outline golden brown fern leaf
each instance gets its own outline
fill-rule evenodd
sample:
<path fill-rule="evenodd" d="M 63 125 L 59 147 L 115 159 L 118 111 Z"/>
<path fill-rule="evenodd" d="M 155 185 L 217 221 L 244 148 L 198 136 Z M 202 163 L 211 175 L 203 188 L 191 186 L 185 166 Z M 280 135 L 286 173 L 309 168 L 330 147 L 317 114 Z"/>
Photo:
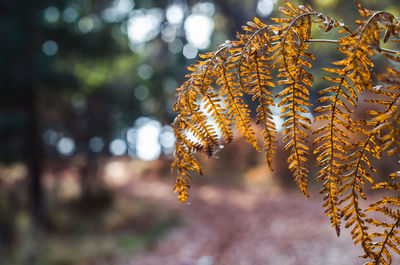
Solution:
<path fill-rule="evenodd" d="M 181 203 L 187 201 L 188 195 L 189 181 L 191 178 L 191 171 L 195 171 L 202 175 L 201 169 L 196 159 L 192 153 L 189 149 L 192 144 L 186 140 L 186 136 L 182 134 L 182 130 L 179 126 L 175 126 L 174 130 L 176 138 L 175 154 L 175 158 L 171 166 L 172 174 L 177 176 L 175 185 L 174 190 L 175 193 L 178 193 L 178 199 Z"/>
<path fill-rule="evenodd" d="M 385 89 L 381 86 L 376 86 L 373 94 L 375 98 L 381 97 L 382 99 L 367 100 L 365 101 L 385 107 L 380 111 L 369 111 L 369 114 L 373 117 L 369 120 L 363 120 L 355 122 L 355 130 L 366 137 L 351 144 L 355 151 L 346 157 L 342 172 L 344 185 L 339 190 L 340 193 L 349 193 L 340 201 L 339 205 L 347 203 L 341 212 L 346 222 L 346 228 L 355 224 L 351 233 L 355 244 L 361 242 L 366 253 L 368 253 L 367 244 L 370 240 L 364 220 L 366 216 L 359 207 L 358 198 L 358 194 L 364 199 L 366 199 L 364 192 L 366 181 L 372 183 L 374 182 L 370 172 L 374 173 L 377 172 L 371 160 L 372 157 L 380 159 L 383 148 L 380 143 L 380 137 L 389 124 L 388 119 L 397 108 L 397 102 L 400 95 L 396 91 L 400 92 L 397 87 L 386 87 Z"/>
<path fill-rule="evenodd" d="M 231 128 L 231 122 L 228 118 L 226 113 L 221 105 L 222 100 L 218 94 L 211 90 L 204 93 L 200 99 L 200 101 L 204 103 L 204 109 L 209 113 L 212 120 L 216 125 L 223 139 L 220 143 L 230 143 L 233 138 L 233 134 Z"/>
<path fill-rule="evenodd" d="M 382 200 L 376 203 L 372 204 L 368 210 L 369 211 L 381 212 L 386 216 L 393 220 L 392 223 L 378 221 L 373 219 L 367 219 L 367 222 L 385 230 L 382 232 L 375 232 L 370 235 L 372 240 L 379 240 L 370 245 L 371 249 L 371 254 L 362 256 L 365 258 L 370 258 L 373 260 L 365 264 L 372 265 L 380 265 L 378 264 L 387 265 L 392 264 L 392 260 L 390 251 L 394 251 L 396 254 L 400 255 L 400 237 L 399 233 L 400 223 L 400 210 L 392 210 L 393 206 L 400 207 L 400 198 L 396 197 L 387 197 Z"/>
<path fill-rule="evenodd" d="M 276 127 L 273 121 L 271 109 L 274 105 L 273 98 L 270 88 L 275 86 L 271 77 L 268 53 L 268 48 L 271 47 L 270 34 L 268 27 L 257 18 L 253 18 L 253 21 L 247 22 L 248 26 L 244 26 L 245 34 L 238 34 L 239 39 L 235 44 L 235 49 L 232 49 L 233 55 L 231 61 L 237 65 L 238 79 L 240 88 L 248 94 L 253 96 L 252 101 L 257 100 L 259 104 L 256 109 L 257 113 L 257 123 L 263 124 L 264 128 L 262 132 L 264 148 L 266 152 L 267 162 L 272 170 L 272 161 L 277 142 L 276 131 Z"/>
<path fill-rule="evenodd" d="M 396 106 L 393 111 L 387 113 L 387 115 L 393 114 L 392 118 L 388 123 L 386 120 L 387 116 L 383 115 L 379 117 L 376 118 L 379 119 L 385 120 L 384 127 L 384 128 L 388 130 L 386 134 L 382 134 L 381 138 L 382 144 L 382 148 L 388 156 L 389 156 L 400 153 L 400 115 L 399 110 L 400 110 L 398 106 Z"/>
<path fill-rule="evenodd" d="M 339 234 L 340 222 L 339 214 L 340 210 L 339 205 L 345 205 L 341 213 L 346 222 L 346 227 L 354 226 L 351 232 L 355 244 L 369 240 L 364 220 L 365 215 L 360 208 L 358 202 L 358 196 L 365 198 L 363 190 L 365 186 L 365 180 L 372 181 L 369 171 L 376 171 L 371 165 L 369 156 L 379 157 L 380 153 L 376 147 L 378 145 L 375 137 L 376 129 L 368 130 L 364 129 L 364 125 L 374 128 L 376 124 L 363 121 L 355 123 L 349 114 L 356 106 L 359 94 L 363 93 L 366 89 L 372 90 L 373 84 L 370 68 L 374 66 L 370 57 L 374 55 L 374 50 L 380 51 L 379 36 L 380 27 L 378 23 L 383 21 L 389 26 L 387 13 L 371 11 L 363 8 L 357 3 L 362 16 L 368 17 L 367 21 L 358 21 L 359 27 L 353 33 L 338 40 L 341 46 L 339 49 L 347 58 L 332 64 L 339 66 L 338 68 L 326 68 L 322 70 L 338 75 L 338 77 L 325 77 L 323 78 L 336 84 L 317 93 L 325 95 L 317 101 L 326 104 L 314 110 L 319 114 L 316 120 L 326 121 L 326 125 L 313 132 L 321 135 L 314 140 L 317 145 L 314 153 L 318 154 L 317 163 L 320 168 L 317 180 L 324 180 L 325 185 L 321 192 L 326 194 L 324 206 L 328 215 L 330 215 L 332 224 Z M 364 135 L 365 139 L 350 145 L 348 135 L 355 130 Z M 338 198 L 341 193 L 346 194 L 339 203 Z M 346 162 L 342 166 L 342 161 Z M 356 124 L 360 126 L 351 126 Z"/>
<path fill-rule="evenodd" d="M 193 107 L 188 107 L 193 113 L 185 116 L 183 115 L 178 115 L 173 124 L 174 131 L 176 139 L 174 160 L 171 167 L 172 169 L 172 174 L 177 176 L 174 192 L 178 193 L 178 199 L 182 202 L 186 201 L 188 197 L 189 180 L 191 179 L 190 171 L 196 171 L 201 174 L 201 170 L 199 165 L 193 155 L 193 152 L 205 150 L 206 148 L 210 148 L 210 141 L 216 141 L 209 137 L 216 137 L 214 133 L 208 135 L 207 131 L 210 127 L 200 128 L 195 123 L 200 119 L 192 119 L 193 115 L 199 117 L 203 117 L 204 114 L 198 113 L 198 106 L 194 111 Z M 192 138 L 188 137 L 188 133 L 192 135 Z"/>
<path fill-rule="evenodd" d="M 364 192 L 365 186 L 367 181 L 373 184 L 373 178 L 370 173 L 371 172 L 375 173 L 376 169 L 371 162 L 371 157 L 380 158 L 381 150 L 379 147 L 379 142 L 376 136 L 379 130 L 379 124 L 375 122 L 363 121 L 355 122 L 354 130 L 361 133 L 367 137 L 362 140 L 357 141 L 346 148 L 354 150 L 343 159 L 344 163 L 339 173 L 341 178 L 342 185 L 338 190 L 338 194 L 343 194 L 343 198 L 339 201 L 338 205 L 342 206 L 341 214 L 346 222 L 345 228 L 353 227 L 351 231 L 351 235 L 355 245 L 361 242 L 362 247 L 367 254 L 369 250 L 367 245 L 370 240 L 367 230 L 369 230 L 365 222 L 366 215 L 359 205 L 359 196 L 366 200 L 366 196 Z M 367 125 L 371 129 L 365 129 Z"/>
<path fill-rule="evenodd" d="M 372 265 L 387 265 L 392 264 L 391 250 L 400 256 L 400 209 L 399 211 L 400 203 L 400 197 L 384 197 L 383 199 L 375 203 L 371 204 L 367 211 L 369 211 L 380 213 L 386 216 L 386 219 L 391 219 L 391 222 L 386 221 L 379 221 L 374 218 L 367 218 L 366 221 L 370 224 L 376 226 L 380 231 L 375 232 L 370 235 L 371 240 L 368 244 L 369 251 L 362 257 L 370 259 L 371 261 L 365 264 Z M 373 188 L 378 189 L 395 190 L 400 191 L 399 176 L 398 172 L 390 175 L 390 181 L 376 184 Z"/>
<path fill-rule="evenodd" d="M 210 124 L 208 124 L 207 117 L 200 109 L 200 104 L 198 99 L 200 92 L 195 86 L 194 78 L 198 78 L 195 74 L 192 79 L 190 79 L 184 83 L 182 85 L 178 90 L 178 98 L 174 108 L 178 115 L 173 125 L 174 128 L 179 128 L 186 131 L 186 133 L 192 134 L 192 139 L 186 139 L 190 142 L 198 142 L 195 149 L 204 150 L 218 144 L 218 139 L 217 134 Z M 194 146 L 188 145 L 188 150 L 190 151 L 194 150 Z"/>
<path fill-rule="evenodd" d="M 348 139 L 348 133 L 351 129 L 352 120 L 348 113 L 351 112 L 348 105 L 355 106 L 355 99 L 356 95 L 354 90 L 346 80 L 344 75 L 338 78 L 328 77 L 323 78 L 337 84 L 319 91 L 318 95 L 322 95 L 317 102 L 325 104 L 315 109 L 315 113 L 318 113 L 314 121 L 322 121 L 325 123 L 320 127 L 312 132 L 319 136 L 313 141 L 316 146 L 314 153 L 318 155 L 316 159 L 317 165 L 320 169 L 316 179 L 318 181 L 324 181 L 324 187 L 320 192 L 324 194 L 324 198 L 325 202 L 323 206 L 338 234 L 340 233 L 340 211 L 338 207 L 338 192 L 341 182 L 340 175 L 341 161 L 345 160 L 346 150 L 346 146 L 349 145 Z M 340 69 L 322 69 L 329 72 L 335 72 L 340 75 L 344 74 L 346 70 Z"/>
<path fill-rule="evenodd" d="M 371 89 L 373 85 L 370 68 L 374 66 L 371 59 L 376 51 L 381 52 L 380 41 L 380 30 L 385 29 L 393 32 L 396 27 L 397 21 L 393 15 L 387 12 L 381 11 L 373 11 L 364 8 L 356 1 L 360 14 L 367 19 L 355 21 L 360 25 L 353 33 L 338 40 L 341 47 L 339 49 L 347 58 L 332 64 L 338 65 L 343 67 L 345 76 L 352 82 L 355 89 L 358 93 L 362 93 L 366 89 Z"/>
<path fill-rule="evenodd" d="M 219 95 L 223 100 L 223 105 L 228 117 L 232 122 L 241 135 L 245 137 L 246 141 L 249 143 L 259 152 L 259 149 L 254 131 L 251 127 L 252 120 L 250 116 L 250 110 L 247 104 L 244 103 L 243 97 L 243 92 L 239 85 L 236 75 L 236 65 L 230 59 L 230 52 L 227 51 L 220 54 L 219 58 L 220 62 L 216 67 L 215 70 L 218 76 L 216 83 L 219 87 Z"/>
<path fill-rule="evenodd" d="M 366 137 L 362 140 L 357 141 L 352 145 L 355 151 L 347 156 L 345 160 L 344 171 L 341 172 L 345 183 L 339 190 L 340 193 L 348 193 L 338 204 L 348 204 L 342 209 L 342 214 L 346 222 L 346 228 L 354 225 L 351 234 L 355 244 L 361 242 L 365 252 L 369 253 L 370 238 L 367 231 L 368 229 L 365 222 L 366 215 L 361 209 L 358 202 L 358 195 L 366 199 L 364 192 L 366 181 L 373 183 L 373 179 L 369 172 L 377 172 L 370 158 L 373 157 L 379 159 L 383 150 L 385 145 L 381 146 L 380 140 L 390 144 L 392 139 L 397 139 L 391 134 L 393 122 L 388 121 L 395 116 L 397 108 L 397 102 L 400 95 L 399 87 L 378 85 L 373 88 L 372 92 L 373 98 L 381 98 L 365 101 L 384 107 L 382 111 L 368 111 L 372 117 L 369 121 L 364 120 L 356 122 L 355 129 Z M 387 73 L 377 76 L 380 80 L 388 85 L 389 81 L 395 79 L 391 76 L 397 71 L 388 68 Z M 390 132 L 382 137 L 385 131 Z"/>
<path fill-rule="evenodd" d="M 366 215 L 359 205 L 359 196 L 366 200 L 366 196 L 364 192 L 365 186 L 367 181 L 373 184 L 373 178 L 370 173 L 371 172 L 375 173 L 376 170 L 371 162 L 371 157 L 380 158 L 381 150 L 379 147 L 379 141 L 375 138 L 379 130 L 379 124 L 375 122 L 361 121 L 359 122 L 355 122 L 354 130 L 368 136 L 362 140 L 357 141 L 346 148 L 350 149 L 351 147 L 353 151 L 343 158 L 344 164 L 339 170 L 341 181 L 343 183 L 337 191 L 338 194 L 343 194 L 343 198 L 338 203 L 338 205 L 342 206 L 341 215 L 344 219 L 346 228 L 353 227 L 351 231 L 351 235 L 355 245 L 361 242 L 361 244 L 364 249 L 365 253 L 369 252 L 368 244 L 370 241 L 369 233 L 367 232 L 368 228 L 365 221 Z M 371 127 L 367 130 L 365 126 Z"/>
<path fill-rule="evenodd" d="M 237 64 L 237 72 L 239 84 L 242 90 L 249 92 L 248 83 L 244 78 L 249 76 L 249 64 L 255 56 L 251 56 L 256 50 L 258 54 L 265 55 L 268 49 L 271 45 L 270 32 L 269 26 L 260 21 L 258 18 L 254 17 L 252 21 L 247 22 L 247 26 L 242 26 L 242 29 L 246 32 L 241 34 L 239 32 L 237 35 L 238 40 L 233 42 L 234 46 L 230 51 L 232 54 L 231 62 Z"/>
<path fill-rule="evenodd" d="M 204 150 L 213 150 L 219 146 L 219 139 L 217 133 L 213 127 L 210 123 L 207 116 L 200 108 L 200 102 L 194 101 L 187 102 L 190 115 L 185 114 L 186 122 L 185 124 L 182 120 L 182 125 L 192 125 L 181 129 L 186 129 L 193 133 L 196 138 L 201 140 L 202 144 Z M 197 93 L 193 90 L 188 91 L 188 97 L 192 98 Z"/>
<path fill-rule="evenodd" d="M 270 87 L 274 87 L 274 83 L 270 82 L 271 77 L 269 68 L 268 59 L 266 56 L 261 55 L 259 51 L 255 50 L 250 55 L 249 63 L 243 63 L 243 66 L 247 67 L 243 74 L 245 76 L 244 81 L 248 87 L 249 95 L 253 95 L 253 100 L 258 100 L 259 104 L 256 109 L 257 113 L 257 123 L 261 123 L 264 127 L 262 132 L 263 138 L 264 148 L 266 152 L 268 166 L 272 169 L 272 161 L 277 142 L 276 129 L 271 110 L 274 105 L 273 98 L 273 94 L 267 89 Z"/>
<path fill-rule="evenodd" d="M 308 107 L 313 106 L 309 101 L 309 92 L 308 87 L 312 87 L 313 76 L 304 69 L 313 67 L 309 61 L 316 59 L 312 54 L 305 52 L 309 45 L 307 42 L 310 37 L 311 31 L 311 16 L 316 14 L 308 7 L 298 8 L 287 2 L 286 1 L 287 8 L 281 8 L 280 11 L 294 19 L 284 20 L 286 22 L 290 22 L 289 26 L 275 27 L 274 30 L 285 31 L 273 39 L 280 42 L 270 48 L 270 52 L 275 54 L 270 58 L 276 59 L 272 67 L 278 67 L 279 74 L 277 76 L 282 79 L 277 83 L 286 87 L 276 96 L 281 99 L 277 107 L 282 107 L 281 112 L 283 113 L 280 117 L 286 121 L 281 126 L 285 128 L 283 132 L 285 145 L 285 149 L 291 151 L 288 160 L 289 168 L 293 173 L 295 179 L 302 193 L 308 197 L 307 186 L 307 180 L 308 170 L 306 164 L 309 153 L 309 149 L 306 144 L 310 128 L 311 121 L 309 117 L 310 113 Z M 274 21 L 280 21 L 278 18 Z"/>
<path fill-rule="evenodd" d="M 184 125 L 190 124 L 192 128 L 198 128 L 201 134 L 194 135 L 202 142 L 202 151 L 208 151 L 213 150 L 221 144 L 231 141 L 233 136 L 231 128 L 232 122 L 228 119 L 224 109 L 221 105 L 221 97 L 217 95 L 214 88 L 217 77 L 218 78 L 216 69 L 221 62 L 221 54 L 225 52 L 230 47 L 223 44 L 217 52 L 200 55 L 203 60 L 187 68 L 191 71 L 191 74 L 187 75 L 188 79 L 178 90 L 177 97 L 177 102 L 174 107 L 174 111 L 178 113 L 178 119 L 186 121 L 179 124 Z M 214 128 L 211 123 L 215 124 L 217 128 Z M 218 136 L 218 132 L 221 134 L 222 138 Z M 193 134 L 194 129 L 191 129 Z"/>
<path fill-rule="evenodd" d="M 369 102 L 385 106 L 387 111 L 370 111 L 370 114 L 373 115 L 375 121 L 380 124 L 380 131 L 379 136 L 382 150 L 389 156 L 400 153 L 400 111 L 399 107 L 400 91 L 400 71 L 386 67 L 386 73 L 378 75 L 378 79 L 385 83 L 387 86 L 376 86 L 374 90 L 375 93 L 383 99 L 369 100 Z"/>
<path fill-rule="evenodd" d="M 331 75 L 323 78 L 334 85 L 318 92 L 322 106 L 316 108 L 317 120 L 323 126 L 313 131 L 317 136 L 314 142 L 317 165 L 319 169 L 317 180 L 323 180 L 324 208 L 338 234 L 340 233 L 341 218 L 344 218 L 346 228 L 352 227 L 351 234 L 355 244 L 361 243 L 365 253 L 364 257 L 372 260 L 369 264 L 391 264 L 391 251 L 400 254 L 400 239 L 398 235 L 400 219 L 400 198 L 387 197 L 371 205 L 367 210 L 384 214 L 393 221 L 387 222 L 369 218 L 359 205 L 359 197 L 366 199 L 364 190 L 367 182 L 373 183 L 373 158 L 379 158 L 384 150 L 387 155 L 399 154 L 400 150 L 400 72 L 390 68 L 377 77 L 385 86 L 374 86 L 372 75 L 373 64 L 371 59 L 376 53 L 389 52 L 388 58 L 400 63 L 399 52 L 380 47 L 380 35 L 384 30 L 383 43 L 387 42 L 391 36 L 400 37 L 399 20 L 387 12 L 369 10 L 356 3 L 363 20 L 356 21 L 358 27 L 353 33 L 341 23 L 314 11 L 308 6 L 295 6 L 286 1 L 286 6 L 279 10 L 289 17 L 272 19 L 277 25 L 267 25 L 255 18 L 244 27 L 245 33 L 237 35 L 238 40 L 221 45 L 218 51 L 201 55 L 202 60 L 189 67 L 188 79 L 177 91 L 177 101 L 174 108 L 178 115 L 173 124 L 176 140 L 175 158 L 172 165 L 173 173 L 177 175 L 175 190 L 180 201 L 186 201 L 192 172 L 202 173 L 194 154 L 200 151 L 211 155 L 233 138 L 232 127 L 236 128 L 252 146 L 258 150 L 256 138 L 251 126 L 250 109 L 243 99 L 243 94 L 251 95 L 257 103 L 257 121 L 264 125 L 263 136 L 264 147 L 267 153 L 267 161 L 270 166 L 276 145 L 276 128 L 273 122 L 271 108 L 274 104 L 273 95 L 270 90 L 274 85 L 271 71 L 277 69 L 282 89 L 277 96 L 282 112 L 285 148 L 290 151 L 288 162 L 301 191 L 308 196 L 306 179 L 308 171 L 306 165 L 309 149 L 306 144 L 311 124 L 308 108 L 312 106 L 309 100 L 309 89 L 312 85 L 313 77 L 306 69 L 311 68 L 314 55 L 306 52 L 311 42 L 337 42 L 333 40 L 311 39 L 311 24 L 316 23 L 327 31 L 340 26 L 340 33 L 348 32 L 346 36 L 338 40 L 339 49 L 345 59 L 332 63 L 334 67 L 322 69 Z M 367 89 L 375 98 L 367 101 L 381 107 L 369 112 L 371 119 L 354 121 L 350 113 L 358 106 L 358 98 Z M 373 188 L 399 191 L 399 172 L 391 174 L 392 181 L 378 183 Z M 368 228 L 372 224 L 385 231 L 368 233 Z M 312 15 L 318 19 L 311 21 Z M 354 135 L 355 140 L 348 140 Z"/>
<path fill-rule="evenodd" d="M 213 90 L 212 85 L 217 77 L 215 74 L 215 70 L 219 62 L 219 54 L 228 47 L 224 47 L 214 53 L 209 53 L 202 56 L 203 60 L 199 61 L 195 64 L 188 67 L 191 73 L 186 76 L 189 79 L 183 83 L 181 87 L 177 89 L 177 101 L 173 108 L 178 114 L 173 124 L 174 131 L 176 136 L 176 144 L 174 161 L 172 165 L 173 173 L 177 175 L 177 180 L 175 188 L 175 192 L 179 193 L 178 197 L 181 202 L 187 200 L 187 190 L 189 187 L 190 171 L 194 170 L 200 172 L 200 168 L 194 156 L 195 152 L 201 151 L 211 155 L 223 145 L 232 139 L 231 122 L 225 110 L 221 105 L 221 98 L 217 96 Z"/>

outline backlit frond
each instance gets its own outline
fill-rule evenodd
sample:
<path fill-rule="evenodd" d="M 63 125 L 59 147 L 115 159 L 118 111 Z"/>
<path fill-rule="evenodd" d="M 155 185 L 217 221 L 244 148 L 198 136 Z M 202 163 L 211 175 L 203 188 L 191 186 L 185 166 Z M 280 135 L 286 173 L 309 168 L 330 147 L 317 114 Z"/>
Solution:
<path fill-rule="evenodd" d="M 282 79 L 277 83 L 284 86 L 283 90 L 276 96 L 281 99 L 278 107 L 281 107 L 281 118 L 285 120 L 283 124 L 284 129 L 283 133 L 286 150 L 290 150 L 290 154 L 288 160 L 289 168 L 293 173 L 295 179 L 302 193 L 308 196 L 307 185 L 307 179 L 308 171 L 306 163 L 309 153 L 309 149 L 306 142 L 309 134 L 311 121 L 309 117 L 310 113 L 308 108 L 312 106 L 309 100 L 309 89 L 312 85 L 314 78 L 306 69 L 312 67 L 311 61 L 315 59 L 314 55 L 306 52 L 309 45 L 307 42 L 310 38 L 311 30 L 311 15 L 314 14 L 309 7 L 301 9 L 295 7 L 287 2 L 288 8 L 281 8 L 280 11 L 287 15 L 295 17 L 290 23 L 285 32 L 278 36 L 279 43 L 270 49 L 275 55 L 277 59 L 274 66 L 278 66 L 279 75 L 276 75 Z"/>
<path fill-rule="evenodd" d="M 250 110 L 247 104 L 244 103 L 243 97 L 243 92 L 240 88 L 239 84 L 237 80 L 235 71 L 236 69 L 236 64 L 230 64 L 227 52 L 220 57 L 221 63 L 215 68 L 218 73 L 218 77 L 216 83 L 219 87 L 219 96 L 224 98 L 223 103 L 227 112 L 228 119 L 230 119 L 235 126 L 239 133 L 244 136 L 248 143 L 250 143 L 256 150 L 260 150 L 259 149 L 254 131 L 251 127 L 252 120 L 250 116 Z"/>
<path fill-rule="evenodd" d="M 370 236 L 371 240 L 368 244 L 370 252 L 365 254 L 363 257 L 372 260 L 366 264 L 370 265 L 375 264 L 375 265 L 380 264 L 386 265 L 392 263 L 392 254 L 393 252 L 400 255 L 400 208 L 400 197 L 384 197 L 383 199 L 375 203 L 371 204 L 367 211 L 381 213 L 392 221 L 391 222 L 383 221 L 379 221 L 374 218 L 367 218 L 366 221 L 380 230 L 371 234 Z M 397 174 L 392 174 L 391 181 L 377 184 L 372 188 L 377 188 L 395 190 L 399 190 L 398 178 Z"/>
<path fill-rule="evenodd" d="M 371 164 L 370 157 L 380 158 L 380 150 L 378 146 L 378 142 L 375 138 L 377 124 L 373 122 L 362 121 L 358 122 L 353 121 L 350 114 L 357 106 L 358 96 L 366 90 L 373 90 L 372 78 L 370 69 L 373 65 L 371 58 L 379 48 L 379 33 L 380 27 L 377 22 L 387 21 L 387 14 L 383 12 L 374 12 L 364 9 L 358 4 L 362 16 L 368 17 L 367 21 L 359 21 L 360 26 L 353 33 L 338 40 L 341 45 L 339 49 L 346 57 L 342 60 L 332 63 L 339 67 L 323 69 L 327 72 L 337 75 L 339 77 L 323 77 L 335 85 L 322 90 L 317 93 L 324 95 L 317 100 L 324 105 L 315 110 L 319 114 L 316 120 L 325 121 L 325 125 L 313 132 L 320 134 L 315 141 L 318 146 L 314 152 L 319 155 L 317 162 L 321 168 L 317 180 L 325 180 L 326 184 L 322 192 L 326 194 L 326 202 L 324 206 L 331 217 L 332 223 L 338 231 L 340 225 L 339 214 L 340 210 L 339 205 L 344 205 L 341 214 L 346 222 L 346 228 L 355 225 L 351 232 L 355 244 L 368 241 L 367 228 L 364 221 L 365 215 L 359 206 L 358 197 L 366 198 L 364 193 L 365 181 L 373 182 L 369 172 L 376 172 Z M 354 130 L 365 136 L 363 140 L 350 144 L 348 137 Z M 337 202 L 339 194 L 344 194 L 344 198 Z M 368 126 L 373 128 L 368 131 Z M 341 161 L 345 161 L 344 166 Z"/>
<path fill-rule="evenodd" d="M 399 107 L 400 91 L 400 72 L 390 68 L 386 68 L 386 73 L 379 75 L 378 78 L 386 85 L 384 86 L 380 85 L 375 87 L 374 92 L 383 99 L 378 99 L 368 100 L 368 102 L 387 107 L 385 111 L 370 111 L 370 114 L 373 116 L 374 120 L 380 124 L 380 139 L 383 151 L 390 156 L 395 154 L 399 154 L 400 150 L 400 111 Z"/>
<path fill-rule="evenodd" d="M 316 180 L 322 182 L 323 207 L 338 235 L 342 221 L 350 231 L 354 244 L 360 244 L 370 264 L 391 264 L 393 253 L 400 254 L 400 199 L 396 197 L 385 197 L 364 210 L 359 198 L 366 199 L 368 183 L 376 189 L 395 191 L 400 189 L 399 171 L 390 175 L 390 180 L 375 184 L 377 170 L 376 159 L 400 153 L 400 71 L 393 68 L 378 69 L 384 73 L 375 75 L 374 62 L 376 54 L 383 54 L 396 63 L 400 63 L 400 53 L 382 46 L 389 41 L 397 43 L 392 37 L 400 38 L 400 20 L 388 12 L 369 10 L 356 3 L 362 19 L 356 21 L 357 27 L 354 31 L 342 23 L 321 13 L 313 11 L 310 6 L 296 6 L 286 1 L 286 6 L 279 9 L 285 17 L 272 19 L 275 24 L 268 25 L 256 18 L 241 28 L 245 31 L 237 34 L 237 40 L 224 42 L 217 51 L 200 55 L 201 60 L 188 67 L 187 79 L 177 90 L 177 97 L 174 109 L 177 114 L 173 127 L 176 138 L 175 153 L 172 170 L 176 177 L 175 191 L 182 202 L 188 199 L 189 181 L 193 173 L 203 174 L 194 154 L 200 151 L 210 156 L 232 141 L 235 128 L 250 145 L 259 150 L 255 131 L 252 127 L 253 114 L 250 109 L 255 109 L 254 117 L 257 124 L 263 126 L 262 137 L 268 165 L 272 168 L 273 156 L 278 143 L 277 131 L 271 108 L 277 106 L 281 111 L 284 149 L 289 151 L 288 166 L 302 193 L 308 196 L 307 181 L 309 170 L 307 164 L 311 147 L 307 143 L 313 121 L 318 125 L 312 132 L 315 136 L 313 152 L 316 156 L 315 163 L 318 169 Z M 315 93 L 318 104 L 314 111 L 316 115 L 314 121 L 310 112 L 313 106 L 310 100 L 314 78 L 310 71 L 316 58 L 309 51 L 309 46 L 318 43 L 335 43 L 343 58 L 322 69 L 327 74 L 323 78 L 328 85 Z M 328 33 L 334 28 L 342 36 L 339 40 L 325 39 L 312 39 L 312 25 L 316 25 Z M 366 118 L 360 119 L 353 113 L 361 103 L 370 105 Z M 250 96 L 255 104 L 254 108 L 244 100 Z M 387 219 L 377 220 L 377 214 L 384 214 Z"/>
<path fill-rule="evenodd" d="M 252 96 L 253 101 L 257 100 L 259 104 L 257 108 L 257 123 L 261 124 L 265 127 L 262 132 L 263 138 L 264 148 L 266 152 L 268 166 L 272 169 L 272 160 L 277 143 L 276 130 L 272 115 L 271 108 L 274 106 L 273 95 L 270 89 L 275 86 L 272 81 L 273 77 L 270 75 L 269 54 L 268 49 L 271 45 L 268 27 L 254 17 L 254 22 L 249 22 L 249 27 L 243 27 L 249 34 L 238 34 L 240 40 L 237 42 L 238 48 L 232 52 L 235 53 L 232 59 L 238 66 L 238 74 L 239 84 L 243 91 Z"/>

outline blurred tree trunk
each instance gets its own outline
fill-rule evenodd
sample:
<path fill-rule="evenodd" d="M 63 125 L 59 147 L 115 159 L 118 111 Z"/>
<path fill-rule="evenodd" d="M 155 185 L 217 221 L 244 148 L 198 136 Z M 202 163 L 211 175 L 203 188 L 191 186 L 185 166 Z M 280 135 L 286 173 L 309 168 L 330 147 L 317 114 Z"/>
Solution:
<path fill-rule="evenodd" d="M 104 122 L 104 116 L 100 114 L 101 112 L 96 109 L 96 101 L 93 97 L 93 95 L 88 95 L 86 99 L 86 107 L 80 118 L 82 122 L 81 127 L 80 125 L 76 137 L 81 144 L 80 151 L 83 157 L 83 163 L 80 169 L 81 197 L 81 204 L 83 207 L 88 209 L 97 207 L 100 202 L 102 194 L 98 193 L 104 190 L 100 179 L 98 179 L 98 155 L 92 152 L 89 147 L 90 140 L 93 135 L 96 135 L 96 128 L 101 127 L 100 122 Z"/>
<path fill-rule="evenodd" d="M 21 10 L 21 27 L 25 35 L 25 39 L 23 55 L 21 58 L 22 69 L 24 69 L 24 78 L 21 89 L 24 93 L 23 98 L 23 107 L 26 114 L 26 128 L 24 140 L 24 156 L 25 162 L 28 168 L 28 184 L 31 218 L 34 228 L 38 228 L 42 225 L 43 213 L 43 190 L 41 177 L 42 173 L 43 152 L 42 147 L 43 143 L 40 130 L 40 115 L 37 104 L 39 104 L 38 91 L 42 78 L 40 70 L 45 65 L 40 65 L 36 55 L 41 51 L 41 41 L 42 32 L 41 19 L 44 3 L 43 1 L 35 1 L 33 2 L 21 0 L 19 1 L 20 7 L 25 6 Z"/>
<path fill-rule="evenodd" d="M 27 117 L 28 121 L 26 133 L 25 146 L 26 152 L 25 150 L 26 163 L 28 167 L 29 183 L 29 192 L 32 224 L 37 228 L 41 226 L 43 215 L 43 189 L 41 176 L 42 172 L 42 143 L 40 135 L 40 127 L 39 114 L 36 107 L 36 94 L 33 86 L 29 84 L 27 88 L 26 107 Z"/>

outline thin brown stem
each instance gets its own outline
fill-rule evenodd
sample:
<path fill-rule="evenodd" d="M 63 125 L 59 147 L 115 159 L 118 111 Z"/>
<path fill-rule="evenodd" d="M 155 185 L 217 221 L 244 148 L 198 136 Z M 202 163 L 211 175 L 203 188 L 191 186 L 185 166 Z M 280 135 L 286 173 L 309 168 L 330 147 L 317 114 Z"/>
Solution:
<path fill-rule="evenodd" d="M 325 43 L 332 43 L 337 44 L 338 42 L 338 40 L 332 39 L 309 39 L 304 41 L 308 42 Z M 381 52 L 392 54 L 396 54 L 395 55 L 400 53 L 400 51 L 380 47 Z M 273 42 L 272 45 L 278 44 L 280 42 Z"/>
<path fill-rule="evenodd" d="M 310 42 L 328 43 L 338 43 L 338 41 L 333 39 L 310 39 L 305 41 Z M 381 52 L 393 54 L 397 54 L 400 53 L 400 51 L 393 50 L 385 48 L 380 48 Z"/>

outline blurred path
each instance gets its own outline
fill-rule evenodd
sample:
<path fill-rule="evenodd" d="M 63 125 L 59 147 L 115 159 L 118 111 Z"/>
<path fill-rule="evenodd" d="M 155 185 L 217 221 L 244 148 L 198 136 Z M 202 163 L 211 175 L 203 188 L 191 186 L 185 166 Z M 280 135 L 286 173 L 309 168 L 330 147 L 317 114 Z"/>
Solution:
<path fill-rule="evenodd" d="M 312 194 L 313 199 L 307 199 L 298 192 L 294 191 L 283 194 L 267 195 L 257 195 L 238 190 L 212 186 L 192 187 L 190 204 L 178 204 L 172 190 L 172 183 L 142 180 L 133 184 L 128 192 L 136 199 L 145 199 L 155 204 L 164 206 L 178 212 L 184 223 L 172 230 L 152 247 L 145 252 L 136 255 L 121 264 L 132 265 L 250 265 L 258 264 L 301 265 L 348 265 L 363 264 L 365 261 L 357 257 L 362 254 L 359 246 L 354 247 L 349 234 L 350 230 L 342 230 L 342 235 L 338 238 L 328 219 L 324 214 L 321 205 L 320 197 L 316 193 Z"/>

